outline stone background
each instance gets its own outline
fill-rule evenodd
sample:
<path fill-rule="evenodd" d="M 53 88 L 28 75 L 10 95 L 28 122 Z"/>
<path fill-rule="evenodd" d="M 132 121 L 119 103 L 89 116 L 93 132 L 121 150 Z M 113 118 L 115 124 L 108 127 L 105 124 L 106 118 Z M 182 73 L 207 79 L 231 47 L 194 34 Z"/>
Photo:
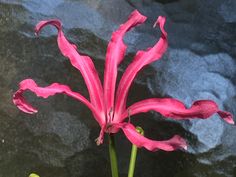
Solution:
<path fill-rule="evenodd" d="M 236 116 L 236 9 L 236 0 L 230 0 L 124 0 L 0 0 L 0 166 L 0 177 L 25 177 L 31 172 L 35 171 L 43 177 L 111 177 L 107 147 L 107 141 L 102 145 L 98 147 L 93 143 L 99 132 L 99 127 L 86 107 L 80 103 L 66 96 L 58 95 L 45 100 L 37 98 L 31 93 L 26 94 L 31 103 L 39 108 L 39 113 L 35 115 L 27 115 L 19 111 L 12 103 L 12 95 L 17 89 L 20 81 L 26 78 L 32 78 L 42 86 L 57 82 L 67 84 L 87 96 L 86 88 L 79 72 L 70 65 L 69 61 L 60 54 L 56 41 L 56 31 L 52 28 L 48 27 L 44 29 L 39 38 L 35 37 L 33 27 L 41 20 L 52 18 L 59 18 L 63 22 L 65 35 L 73 42 L 77 44 L 80 52 L 88 54 L 92 57 L 101 76 L 103 75 L 104 61 L 107 44 L 113 31 L 126 20 L 128 16 L 134 9 L 138 9 L 141 13 L 148 17 L 146 23 L 134 29 L 126 35 L 125 42 L 128 46 L 128 52 L 125 60 L 118 69 L 120 75 L 131 60 L 137 50 L 144 49 L 153 45 L 158 39 L 160 34 L 158 30 L 151 27 L 158 15 L 163 15 L 167 17 L 166 29 L 169 36 L 169 48 L 162 60 L 154 63 L 141 71 L 132 87 L 128 100 L 129 104 L 147 97 L 172 97 L 180 99 L 188 106 L 196 99 L 211 99 L 217 102 L 223 110 L 231 111 Z M 208 120 L 174 121 L 164 119 L 157 113 L 151 113 L 139 115 L 132 119 L 133 123 L 144 128 L 146 136 L 155 139 L 163 139 L 168 138 L 175 134 L 180 134 L 188 140 L 189 148 L 187 152 L 179 151 L 169 153 L 161 151 L 153 153 L 143 149 L 139 150 L 135 177 L 236 177 L 236 128 L 223 122 L 217 115 Z M 117 142 L 121 177 L 126 177 L 129 159 L 130 144 L 123 134 L 119 133 L 117 137 Z"/>

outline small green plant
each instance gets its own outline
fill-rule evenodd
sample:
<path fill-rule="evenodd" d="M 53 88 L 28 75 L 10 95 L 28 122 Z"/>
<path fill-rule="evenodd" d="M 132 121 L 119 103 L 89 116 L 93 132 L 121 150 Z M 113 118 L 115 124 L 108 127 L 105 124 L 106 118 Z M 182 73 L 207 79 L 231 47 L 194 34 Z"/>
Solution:
<path fill-rule="evenodd" d="M 32 173 L 28 176 L 31 177 L 40 177 L 40 176 L 34 173 Z"/>

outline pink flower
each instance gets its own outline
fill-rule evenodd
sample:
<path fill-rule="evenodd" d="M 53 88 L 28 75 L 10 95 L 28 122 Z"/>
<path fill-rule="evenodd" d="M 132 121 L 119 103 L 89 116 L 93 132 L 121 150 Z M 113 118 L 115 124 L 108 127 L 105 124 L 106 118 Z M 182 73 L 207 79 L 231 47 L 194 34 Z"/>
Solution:
<path fill-rule="evenodd" d="M 35 28 L 37 35 L 44 26 L 51 25 L 57 28 L 58 32 L 57 40 L 59 48 L 62 54 L 69 59 L 72 65 L 81 72 L 86 84 L 89 93 L 90 101 L 78 93 L 71 90 L 68 86 L 56 83 L 46 87 L 40 87 L 31 79 L 23 80 L 19 85 L 19 90 L 14 94 L 13 103 L 21 110 L 30 114 L 36 113 L 37 109 L 33 107 L 24 99 L 23 95 L 24 91 L 29 90 L 33 92 L 39 97 L 45 98 L 59 93 L 63 93 L 80 101 L 86 105 L 92 112 L 94 117 L 101 127 L 101 131 L 97 141 L 98 145 L 103 142 L 104 133 L 115 133 L 122 129 L 127 138 L 134 144 L 139 147 L 144 147 L 151 151 L 155 151 L 159 149 L 170 151 L 181 148 L 187 148 L 185 140 L 177 135 L 166 141 L 157 141 L 148 139 L 136 132 L 134 126 L 130 123 L 124 122 L 128 117 L 136 114 L 153 110 L 158 112 L 164 116 L 177 120 L 193 118 L 198 118 L 205 119 L 216 113 L 224 120 L 230 124 L 234 123 L 232 116 L 229 112 L 220 111 L 215 102 L 208 100 L 201 100 L 194 102 L 190 108 L 186 108 L 183 103 L 175 99 L 169 98 L 153 98 L 140 101 L 132 105 L 127 108 L 126 104 L 128 92 L 133 81 L 138 72 L 145 66 L 155 61 L 160 59 L 165 52 L 168 46 L 167 39 L 167 34 L 164 29 L 165 17 L 159 16 L 153 27 L 159 26 L 162 34 L 158 42 L 152 47 L 144 51 L 138 51 L 130 65 L 128 66 L 123 75 L 116 90 L 117 69 L 124 57 L 127 46 L 123 43 L 123 38 L 126 32 L 145 21 L 146 17 L 142 15 L 136 10 L 131 13 L 127 22 L 121 25 L 118 30 L 113 33 L 107 49 L 105 65 L 104 80 L 103 87 L 97 72 L 90 57 L 79 54 L 75 45 L 70 43 L 63 34 L 61 21 L 57 20 L 40 21 Z"/>

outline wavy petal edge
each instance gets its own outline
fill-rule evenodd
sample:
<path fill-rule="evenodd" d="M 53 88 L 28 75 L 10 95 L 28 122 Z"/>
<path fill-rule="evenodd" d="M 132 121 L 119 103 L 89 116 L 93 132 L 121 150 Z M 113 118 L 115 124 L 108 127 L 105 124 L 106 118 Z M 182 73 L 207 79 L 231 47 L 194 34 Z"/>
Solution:
<path fill-rule="evenodd" d="M 52 20 L 42 21 L 37 24 L 35 28 L 36 35 L 38 35 L 41 30 L 47 25 L 51 25 L 57 28 L 58 32 L 57 39 L 58 46 L 61 52 L 64 56 L 68 58 L 72 65 L 73 66 L 80 71 L 83 77 L 89 92 L 91 102 L 99 111 L 104 112 L 105 108 L 104 101 L 103 93 L 103 89 L 99 77 L 98 73 L 91 58 L 88 56 L 81 55 L 77 52 L 76 47 L 76 45 L 70 43 L 65 36 L 62 30 L 62 24 L 60 20 L 54 19 L 50 19 Z"/>
<path fill-rule="evenodd" d="M 157 112 L 166 117 L 167 117 L 178 120 L 184 119 L 197 118 L 206 119 L 216 113 L 225 121 L 230 124 L 234 124 L 234 122 L 232 114 L 228 112 L 219 110 L 218 106 L 217 105 L 214 101 L 210 100 L 199 100 L 194 102 L 190 108 L 186 108 L 186 106 L 180 101 L 176 99 L 170 98 L 151 98 L 149 99 L 143 100 L 135 103 L 128 108 L 122 115 L 122 120 L 123 120 L 129 115 L 133 115 L 135 114 L 147 112 L 152 110 Z"/>
<path fill-rule="evenodd" d="M 46 87 L 40 87 L 36 84 L 34 80 L 30 79 L 26 79 L 22 81 L 21 81 L 19 85 L 19 89 L 17 90 L 13 96 L 13 103 L 22 111 L 29 114 L 33 114 L 38 112 L 38 110 L 29 104 L 25 99 L 23 95 L 26 90 L 29 90 L 37 95 L 38 97 L 47 98 L 56 94 L 62 93 L 67 95 L 82 102 L 84 104 L 94 113 L 96 119 L 100 125 L 103 125 L 104 123 L 100 113 L 95 108 L 89 101 L 80 94 L 76 92 L 73 92 L 68 86 L 57 83 L 54 83 Z"/>
<path fill-rule="evenodd" d="M 132 63 L 128 66 L 120 80 L 117 91 L 116 96 L 116 100 L 115 111 L 118 115 L 115 117 L 119 117 L 121 113 L 125 110 L 128 93 L 128 92 L 135 77 L 140 70 L 145 66 L 151 63 L 160 59 L 164 54 L 167 49 L 168 45 L 167 37 L 167 33 L 164 28 L 165 23 L 166 19 L 165 17 L 159 16 L 154 24 L 158 25 L 161 31 L 161 36 L 157 43 L 152 47 L 143 51 L 142 50 L 137 52 Z"/>
<path fill-rule="evenodd" d="M 178 135 L 173 136 L 172 138 L 168 140 L 158 141 L 152 140 L 145 137 L 138 133 L 133 125 L 129 123 L 123 123 L 115 126 L 120 127 L 123 131 L 125 135 L 129 140 L 130 142 L 140 148 L 143 147 L 150 151 L 164 150 L 165 151 L 172 151 L 180 149 L 184 149 L 187 150 L 187 144 L 185 140 L 181 137 Z"/>

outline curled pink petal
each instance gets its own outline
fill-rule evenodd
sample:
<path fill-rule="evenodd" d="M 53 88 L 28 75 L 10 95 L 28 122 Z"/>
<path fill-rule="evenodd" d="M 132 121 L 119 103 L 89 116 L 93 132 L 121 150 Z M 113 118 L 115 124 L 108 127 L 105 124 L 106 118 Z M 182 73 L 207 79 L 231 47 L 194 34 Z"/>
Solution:
<path fill-rule="evenodd" d="M 105 70 L 104 73 L 104 95 L 106 102 L 107 110 L 109 111 L 114 108 L 114 101 L 115 89 L 117 74 L 117 68 L 120 62 L 123 60 L 127 46 L 123 43 L 123 38 L 126 32 L 130 30 L 131 28 L 136 26 L 142 23 L 146 20 L 146 17 L 142 15 L 136 10 L 131 13 L 131 14 L 127 22 L 121 25 L 117 31 L 113 32 L 111 39 L 108 45 L 106 56 Z"/>
<path fill-rule="evenodd" d="M 167 34 L 165 30 L 164 31 L 165 17 L 160 17 L 159 16 L 155 24 L 158 24 L 160 28 L 162 33 L 161 37 L 157 43 L 151 48 L 145 51 L 138 51 L 134 59 L 134 60 L 128 67 L 125 71 L 122 77 L 117 90 L 116 101 L 116 108 L 115 108 L 117 115 L 118 113 L 117 118 L 125 109 L 128 92 L 134 78 L 141 69 L 145 66 L 161 58 L 164 53 L 166 50 L 168 45 L 167 38 Z"/>
<path fill-rule="evenodd" d="M 217 112 L 220 117 L 228 123 L 230 124 L 234 124 L 233 115 L 229 112 L 218 110 L 218 112 Z"/>
<path fill-rule="evenodd" d="M 100 129 L 99 137 L 95 139 L 95 141 L 98 146 L 102 144 L 103 144 L 105 131 L 106 127 L 105 123 L 102 127 L 101 125 L 101 131 Z"/>
<path fill-rule="evenodd" d="M 131 143 L 135 145 L 140 148 L 141 147 L 143 147 L 150 151 L 156 151 L 160 149 L 166 151 L 173 151 L 179 149 L 187 149 L 187 144 L 185 140 L 181 137 L 177 135 L 173 136 L 172 138 L 168 140 L 160 141 L 151 140 L 143 136 L 138 133 L 133 125 L 128 123 L 124 123 L 120 125 L 120 127 L 123 131 L 124 133 Z"/>
<path fill-rule="evenodd" d="M 35 29 L 37 35 L 41 29 L 47 25 L 52 25 L 56 27 L 58 31 L 58 35 L 57 40 L 59 48 L 62 54 L 69 59 L 72 65 L 80 71 L 84 79 L 88 89 L 90 97 L 91 102 L 99 111 L 104 112 L 104 106 L 103 91 L 101 83 L 98 74 L 90 57 L 81 55 L 76 51 L 76 46 L 73 44 L 69 43 L 69 42 L 65 37 L 63 32 L 62 31 L 62 25 L 60 21 L 55 19 L 52 20 L 44 21 L 39 22 L 36 26 Z"/>
<path fill-rule="evenodd" d="M 38 97 L 47 98 L 56 94 L 61 93 L 65 94 L 78 100 L 85 104 L 93 113 L 94 114 L 96 119 L 99 123 L 101 125 L 104 123 L 102 118 L 102 114 L 97 110 L 95 108 L 88 100 L 78 93 L 71 91 L 71 90 L 68 86 L 55 83 L 49 86 L 45 87 L 38 87 L 36 83 L 31 79 L 28 79 L 21 81 L 19 85 L 19 90 L 14 94 L 13 99 L 13 103 L 22 111 L 27 113 L 32 114 L 37 112 L 37 109 L 33 107 L 24 99 L 23 95 L 24 91 L 29 90 L 36 94 Z"/>
<path fill-rule="evenodd" d="M 169 98 L 150 98 L 152 99 L 147 99 L 136 103 L 132 105 L 123 113 L 122 118 L 123 119 L 127 117 L 129 115 L 127 114 L 132 115 L 136 114 L 153 110 L 163 115 L 163 116 L 175 119 L 182 119 L 197 118 L 206 119 L 213 115 L 213 114 L 218 113 L 220 117 L 228 123 L 230 124 L 234 124 L 233 117 L 229 112 L 225 112 L 220 110 L 215 102 L 210 100 L 199 100 L 194 102 L 190 108 L 186 108 L 184 104 L 181 102 L 175 99 Z"/>

